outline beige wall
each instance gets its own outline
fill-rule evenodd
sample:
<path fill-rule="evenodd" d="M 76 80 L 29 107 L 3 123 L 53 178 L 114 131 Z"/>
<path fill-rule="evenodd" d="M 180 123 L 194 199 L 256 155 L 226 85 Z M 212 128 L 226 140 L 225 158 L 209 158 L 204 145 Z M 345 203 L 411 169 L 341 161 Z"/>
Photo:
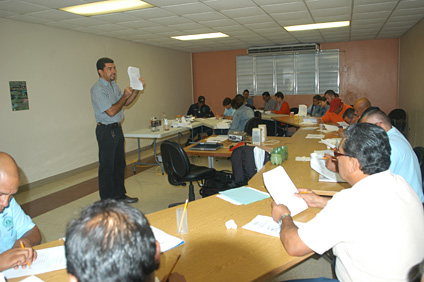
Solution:
<path fill-rule="evenodd" d="M 423 69 L 424 63 L 424 53 L 423 49 L 424 41 L 424 20 L 421 21 L 400 38 L 400 54 L 399 87 L 399 107 L 403 109 L 407 112 L 408 126 L 408 139 L 413 147 L 420 146 L 424 146 L 424 132 L 423 128 L 424 116 L 424 73 Z"/>
<path fill-rule="evenodd" d="M 0 150 L 10 153 L 16 160 L 22 171 L 22 184 L 29 183 L 97 162 L 97 143 L 95 137 L 95 120 L 90 98 L 90 88 L 98 79 L 95 64 L 98 58 L 105 56 L 114 58 L 118 71 L 118 84 L 122 89 L 129 85 L 127 66 L 138 66 L 147 83 L 145 91 L 132 106 L 124 111 L 125 117 L 123 125 L 124 132 L 146 127 L 151 116 L 161 116 L 164 111 L 171 117 L 186 111 L 192 100 L 191 54 L 127 41 L 92 35 L 38 25 L 0 19 L 0 35 L 2 39 L 0 59 Z M 29 95 L 29 110 L 12 112 L 8 81 L 26 81 Z M 136 150 L 136 140 L 127 138 L 126 151 Z"/>

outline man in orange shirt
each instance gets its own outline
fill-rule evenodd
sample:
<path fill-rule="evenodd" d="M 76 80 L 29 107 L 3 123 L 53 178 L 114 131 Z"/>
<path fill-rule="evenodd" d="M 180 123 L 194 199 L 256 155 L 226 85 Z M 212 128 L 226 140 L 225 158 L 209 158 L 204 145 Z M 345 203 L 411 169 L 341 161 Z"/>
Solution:
<path fill-rule="evenodd" d="M 333 123 L 342 122 L 344 121 L 343 117 L 343 113 L 349 108 L 353 108 L 352 107 L 343 103 L 340 99 L 341 98 L 333 98 L 330 104 L 330 107 L 326 114 L 322 117 L 322 121 L 326 123 Z"/>
<path fill-rule="evenodd" d="M 276 107 L 274 112 L 277 114 L 285 114 L 289 115 L 290 113 L 290 108 L 287 102 L 285 101 L 284 100 L 284 96 L 282 92 L 277 92 L 275 95 L 277 103 Z"/>

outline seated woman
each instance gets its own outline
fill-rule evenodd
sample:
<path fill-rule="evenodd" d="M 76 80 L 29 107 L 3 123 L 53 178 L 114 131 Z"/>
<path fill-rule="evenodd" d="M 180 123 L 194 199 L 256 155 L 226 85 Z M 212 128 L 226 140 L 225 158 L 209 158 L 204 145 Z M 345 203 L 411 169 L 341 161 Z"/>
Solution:
<path fill-rule="evenodd" d="M 244 104 L 244 97 L 241 95 L 237 95 L 232 101 L 231 103 L 232 107 L 236 110 L 233 116 L 232 124 L 231 125 L 229 129 L 229 132 L 236 131 L 244 131 L 246 125 L 249 120 L 254 117 L 254 111 L 250 108 L 245 105 Z"/>
<path fill-rule="evenodd" d="M 289 115 L 290 113 L 290 108 L 287 102 L 285 101 L 284 100 L 284 96 L 282 92 L 277 92 L 275 95 L 277 103 L 274 113 L 279 114 L 285 114 Z"/>

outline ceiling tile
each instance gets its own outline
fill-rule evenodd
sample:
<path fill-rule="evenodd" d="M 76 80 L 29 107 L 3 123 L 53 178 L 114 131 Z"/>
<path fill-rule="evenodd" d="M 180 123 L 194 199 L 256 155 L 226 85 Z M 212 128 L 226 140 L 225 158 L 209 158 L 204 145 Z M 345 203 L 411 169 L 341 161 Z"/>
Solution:
<path fill-rule="evenodd" d="M 255 7 L 257 6 L 253 1 L 249 0 L 214 0 L 210 1 L 204 1 L 204 5 L 205 4 L 214 9 L 218 11 L 233 9 L 251 7 Z"/>
<path fill-rule="evenodd" d="M 99 20 L 104 22 L 113 23 L 117 23 L 133 21 L 139 20 L 139 18 L 137 17 L 126 14 L 118 13 L 112 13 L 114 14 L 110 14 L 94 16 L 90 17 L 90 18 Z"/>
<path fill-rule="evenodd" d="M 212 12 L 215 10 L 202 3 L 197 2 L 193 3 L 183 4 L 178 5 L 168 6 L 164 6 L 163 9 L 165 10 L 173 13 L 179 15 L 193 14 L 200 13 Z"/>
<path fill-rule="evenodd" d="M 321 9 L 326 9 L 339 8 L 346 7 L 350 8 L 351 6 L 352 0 L 336 0 L 338 1 L 330 0 L 307 0 L 305 1 L 307 6 L 310 10 Z"/>
<path fill-rule="evenodd" d="M 261 7 L 263 10 L 270 14 L 281 13 L 285 13 L 303 11 L 307 11 L 305 4 L 302 2 L 291 2 L 289 3 L 283 3 L 271 5 L 265 5 Z"/>
<path fill-rule="evenodd" d="M 419 8 L 407 9 L 403 9 L 397 10 L 393 12 L 392 16 L 404 16 L 415 15 L 419 15 L 423 16 L 424 14 L 424 7 L 417 7 Z"/>
<path fill-rule="evenodd" d="M 248 16 L 244 17 L 234 18 L 235 21 L 241 24 L 254 24 L 256 23 L 269 22 L 273 20 L 267 15 L 258 15 L 256 16 Z"/>
<path fill-rule="evenodd" d="M 356 5 L 356 2 L 354 2 L 355 4 L 353 8 L 353 12 L 356 13 L 366 13 L 383 11 L 387 11 L 391 12 L 395 7 L 397 3 L 398 2 L 387 2 L 372 4 Z"/>
<path fill-rule="evenodd" d="M 188 14 L 184 15 L 184 17 L 197 22 L 204 21 L 220 19 L 225 19 L 229 18 L 220 13 L 216 12 L 205 12 L 207 13 Z"/>
<path fill-rule="evenodd" d="M 397 9 L 407 9 L 420 8 L 424 7 L 424 1 L 420 0 L 413 0 L 407 1 L 409 0 L 406 0 L 402 1 L 398 4 Z"/>
<path fill-rule="evenodd" d="M 99 25 L 106 24 L 105 22 L 91 18 L 92 17 L 81 17 L 79 18 L 67 20 L 62 21 L 62 22 L 83 27 L 88 26 L 94 26 Z"/>
<path fill-rule="evenodd" d="M 50 20 L 34 17 L 33 17 L 26 15 L 15 15 L 17 16 L 12 16 L 7 18 L 10 19 L 24 22 L 38 24 L 43 24 L 49 22 L 50 22 Z"/>
<path fill-rule="evenodd" d="M 0 2 L 0 10 L 6 10 L 13 13 L 20 14 L 25 14 L 35 12 L 45 11 L 49 8 L 29 3 L 16 0 L 12 0 L 14 1 L 6 1 Z"/>
<path fill-rule="evenodd" d="M 58 10 L 48 10 L 44 11 L 31 13 L 27 14 L 30 16 L 37 17 L 51 21 L 60 21 L 70 19 L 84 18 L 81 16 L 77 15 Z"/>
<path fill-rule="evenodd" d="M 381 11 L 379 12 L 361 13 L 357 13 L 353 14 L 352 19 L 352 21 L 356 20 L 367 19 L 382 18 L 386 19 L 390 14 L 390 12 L 388 11 Z"/>
<path fill-rule="evenodd" d="M 35 0 L 37 1 L 31 0 L 22 0 L 20 1 L 32 3 L 36 2 L 39 5 L 47 7 L 56 9 L 75 5 L 79 5 L 83 3 L 82 2 L 81 0 Z"/>
<path fill-rule="evenodd" d="M 163 25 L 172 25 L 181 24 L 194 23 L 190 20 L 179 16 L 171 16 L 173 17 L 160 18 L 154 19 L 150 19 L 150 21 Z"/>
<path fill-rule="evenodd" d="M 223 19 L 221 20 L 204 21 L 200 21 L 199 23 L 208 27 L 216 27 L 229 26 L 234 25 L 237 23 L 230 19 Z"/>
<path fill-rule="evenodd" d="M 155 7 L 151 8 L 137 10 L 124 12 L 124 14 L 126 14 L 137 17 L 143 19 L 152 19 L 157 18 L 174 16 L 175 14 L 166 10 Z"/>
<path fill-rule="evenodd" d="M 130 28 L 135 28 L 133 29 L 148 27 L 159 26 L 160 24 L 147 20 L 136 20 L 138 21 L 124 22 L 119 23 L 119 24 Z"/>
<path fill-rule="evenodd" d="M 235 18 L 253 16 L 263 15 L 265 14 L 260 8 L 256 7 L 246 7 L 248 8 L 243 8 L 227 10 L 222 10 L 221 13 L 231 18 Z"/>
<path fill-rule="evenodd" d="M 320 9 L 312 10 L 311 13 L 314 18 L 316 17 L 343 16 L 345 20 L 350 20 L 351 8 L 349 7 L 340 7 L 336 8 Z"/>

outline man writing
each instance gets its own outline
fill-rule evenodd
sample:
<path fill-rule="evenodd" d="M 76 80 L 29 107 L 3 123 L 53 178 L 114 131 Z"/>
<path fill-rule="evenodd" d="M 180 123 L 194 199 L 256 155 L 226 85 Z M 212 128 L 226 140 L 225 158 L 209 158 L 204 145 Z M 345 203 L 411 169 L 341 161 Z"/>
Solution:
<path fill-rule="evenodd" d="M 340 98 L 333 98 L 330 104 L 330 107 L 323 117 L 322 115 L 322 121 L 326 123 L 330 123 L 328 122 L 335 123 L 342 122 L 344 121 L 343 116 L 344 112 L 349 108 L 351 108 L 351 106 L 347 105 L 340 100 Z"/>
<path fill-rule="evenodd" d="M 41 235 L 39 230 L 28 215 L 27 216 L 13 197 L 18 190 L 20 182 L 19 171 L 16 163 L 12 157 L 6 153 L 0 152 L 0 231 L 1 236 L 0 243 L 0 272 L 13 267 L 16 268 L 20 266 L 25 267 L 37 258 L 37 253 L 31 248 L 35 245 L 38 245 L 41 241 Z M 22 249 L 21 243 L 24 247 Z"/>
<path fill-rule="evenodd" d="M 121 200 L 127 203 L 134 203 L 138 201 L 138 198 L 132 198 L 126 195 L 126 191 L 124 183 L 126 162 L 125 157 L 124 138 L 121 126 L 121 122 L 124 116 L 123 112 L 123 108 L 132 104 L 135 100 L 140 90 L 134 90 L 129 86 L 122 92 L 115 82 L 116 78 L 116 68 L 113 60 L 109 58 L 100 58 L 96 64 L 99 80 L 95 83 L 91 89 L 91 98 L 97 124 L 96 131 L 96 135 L 99 151 L 99 169 L 98 174 L 99 188 L 99 192 L 101 200 L 108 199 L 116 199 Z M 144 80 L 140 77 L 140 81 L 144 84 Z"/>
<path fill-rule="evenodd" d="M 160 244 L 156 241 L 146 217 L 138 210 L 124 203 L 112 200 L 97 202 L 83 209 L 79 217 L 71 221 L 68 225 L 66 235 L 65 249 L 67 264 L 68 277 L 70 282 L 91 282 L 122 281 L 155 282 L 155 270 L 159 268 L 160 256 Z M 170 282 L 182 282 L 186 281 L 184 277 L 177 273 L 172 273 L 168 280 Z"/>
<path fill-rule="evenodd" d="M 421 261 L 424 256 L 424 215 L 420 199 L 408 183 L 401 177 L 390 172 L 390 145 L 387 135 L 383 129 L 373 124 L 353 124 L 346 129 L 345 136 L 340 145 L 340 151 L 335 153 L 341 177 L 353 186 L 349 189 L 345 189 L 334 195 L 332 199 L 319 196 L 312 192 L 295 194 L 305 200 L 309 207 L 323 208 L 318 215 L 299 229 L 294 223 L 286 206 L 272 203 L 272 216 L 274 220 L 281 223 L 280 239 L 289 254 L 295 256 L 301 256 L 314 252 L 321 254 L 332 248 L 336 258 L 335 272 L 339 281 L 406 281 L 408 272 L 411 267 Z M 309 192 L 305 188 L 298 192 Z"/>

